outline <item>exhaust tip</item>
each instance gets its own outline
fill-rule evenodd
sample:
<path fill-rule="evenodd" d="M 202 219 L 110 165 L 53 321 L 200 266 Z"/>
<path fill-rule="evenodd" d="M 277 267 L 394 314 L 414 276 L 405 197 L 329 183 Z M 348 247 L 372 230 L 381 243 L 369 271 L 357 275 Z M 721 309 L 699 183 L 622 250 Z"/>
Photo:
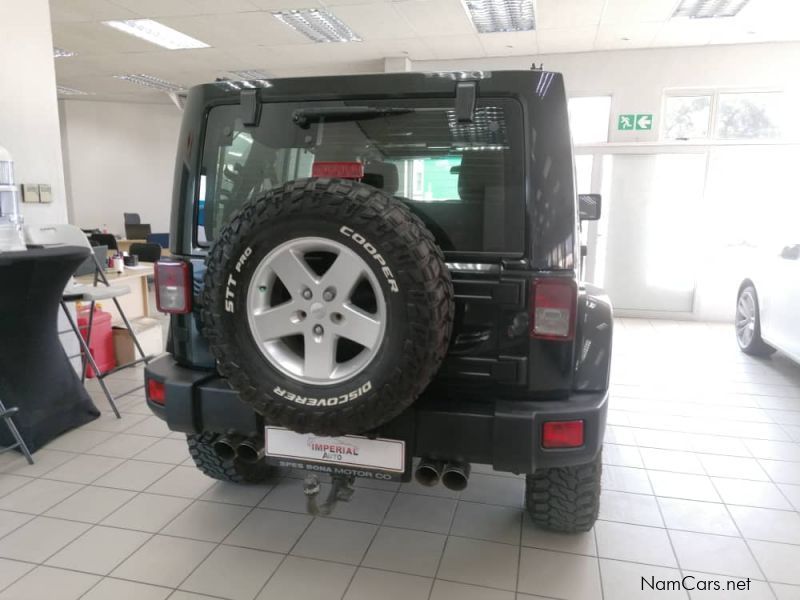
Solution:
<path fill-rule="evenodd" d="M 454 491 L 462 491 L 467 487 L 470 469 L 469 464 L 447 464 L 441 477 L 443 485 L 447 488 Z"/>
<path fill-rule="evenodd" d="M 213 449 L 217 456 L 223 460 L 233 460 L 236 456 L 236 450 L 227 438 L 222 438 L 214 442 Z"/>
<path fill-rule="evenodd" d="M 249 442 L 245 442 L 238 445 L 236 449 L 236 455 L 237 459 L 246 464 L 256 464 L 263 456 L 263 449 Z"/>
<path fill-rule="evenodd" d="M 415 480 L 421 485 L 428 487 L 434 486 L 439 483 L 442 467 L 442 463 L 436 462 L 424 461 L 420 463 L 415 472 Z"/>

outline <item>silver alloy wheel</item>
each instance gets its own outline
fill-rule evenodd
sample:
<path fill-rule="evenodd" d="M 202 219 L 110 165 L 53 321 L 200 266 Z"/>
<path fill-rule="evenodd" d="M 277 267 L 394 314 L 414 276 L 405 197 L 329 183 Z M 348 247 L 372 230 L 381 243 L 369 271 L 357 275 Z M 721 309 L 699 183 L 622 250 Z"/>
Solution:
<path fill-rule="evenodd" d="M 740 347 L 745 348 L 749 347 L 755 334 L 756 308 L 755 298 L 751 288 L 746 288 L 740 295 L 738 300 L 735 321 L 736 334 Z"/>
<path fill-rule="evenodd" d="M 247 312 L 251 334 L 269 363 L 294 380 L 313 385 L 332 385 L 344 382 L 362 371 L 374 358 L 383 340 L 386 322 L 386 302 L 377 278 L 364 259 L 348 247 L 330 239 L 318 237 L 305 237 L 291 240 L 273 249 L 256 267 L 247 292 Z M 364 289 L 362 282 L 366 282 L 371 289 L 370 299 L 375 311 L 369 311 L 353 302 L 353 292 Z M 305 259 L 312 253 L 317 258 L 326 256 L 333 261 L 322 275 L 317 274 Z M 356 351 L 351 350 L 341 361 L 337 360 L 339 345 L 342 339 L 356 343 Z M 276 286 L 288 299 L 276 297 Z"/>

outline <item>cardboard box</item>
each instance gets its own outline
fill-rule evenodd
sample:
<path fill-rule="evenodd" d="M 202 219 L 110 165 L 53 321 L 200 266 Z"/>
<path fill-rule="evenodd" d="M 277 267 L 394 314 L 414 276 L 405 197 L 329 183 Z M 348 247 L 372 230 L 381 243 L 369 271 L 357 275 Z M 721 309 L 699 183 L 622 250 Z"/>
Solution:
<path fill-rule="evenodd" d="M 161 323 L 156 318 L 142 317 L 130 321 L 136 335 L 146 355 L 161 355 L 164 351 L 164 346 Z M 113 336 L 115 352 L 118 366 L 140 358 L 132 339 L 127 329 L 115 326 L 113 330 Z"/>

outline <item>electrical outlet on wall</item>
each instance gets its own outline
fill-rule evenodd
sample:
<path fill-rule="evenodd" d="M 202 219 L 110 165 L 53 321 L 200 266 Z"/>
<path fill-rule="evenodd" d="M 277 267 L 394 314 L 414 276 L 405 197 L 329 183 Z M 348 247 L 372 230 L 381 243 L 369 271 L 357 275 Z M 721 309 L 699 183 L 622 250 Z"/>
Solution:
<path fill-rule="evenodd" d="M 52 192 L 50 184 L 39 184 L 39 201 L 42 203 L 52 203 Z"/>
<path fill-rule="evenodd" d="M 21 184 L 22 196 L 23 202 L 28 203 L 40 203 L 40 190 L 38 184 Z"/>

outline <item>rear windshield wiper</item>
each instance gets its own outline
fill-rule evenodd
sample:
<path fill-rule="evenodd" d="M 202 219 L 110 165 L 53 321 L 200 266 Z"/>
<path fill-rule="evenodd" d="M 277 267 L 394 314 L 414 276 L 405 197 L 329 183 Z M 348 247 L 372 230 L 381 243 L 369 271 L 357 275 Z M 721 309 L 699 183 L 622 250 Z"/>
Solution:
<path fill-rule="evenodd" d="M 292 115 L 293 122 L 303 129 L 308 128 L 310 124 L 322 121 L 329 122 L 338 122 L 373 119 L 381 117 L 401 115 L 415 112 L 415 108 L 389 107 L 347 106 L 345 107 L 303 108 L 295 110 Z"/>

